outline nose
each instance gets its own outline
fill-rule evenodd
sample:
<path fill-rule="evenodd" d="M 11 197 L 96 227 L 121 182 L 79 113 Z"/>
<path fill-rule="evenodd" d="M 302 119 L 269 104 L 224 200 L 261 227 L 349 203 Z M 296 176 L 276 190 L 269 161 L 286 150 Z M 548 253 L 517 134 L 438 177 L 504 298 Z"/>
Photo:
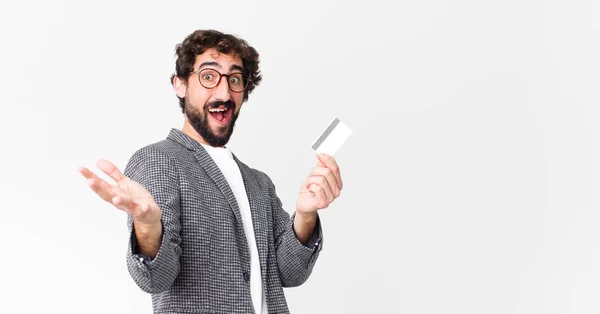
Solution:
<path fill-rule="evenodd" d="M 216 87 L 214 87 L 214 96 L 216 100 L 225 102 L 230 100 L 231 96 L 229 87 L 227 82 L 228 78 L 224 76 L 221 76 L 220 80 Z"/>

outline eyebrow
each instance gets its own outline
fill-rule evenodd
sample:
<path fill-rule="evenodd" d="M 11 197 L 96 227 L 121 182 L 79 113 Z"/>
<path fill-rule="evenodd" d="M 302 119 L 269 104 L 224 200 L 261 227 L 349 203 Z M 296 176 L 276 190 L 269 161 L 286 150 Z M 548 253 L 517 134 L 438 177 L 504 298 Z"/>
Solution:
<path fill-rule="evenodd" d="M 234 64 L 235 65 L 231 65 L 230 70 L 230 72 L 236 70 L 240 70 L 238 71 L 243 72 L 243 67 L 242 67 L 238 65 Z"/>
<path fill-rule="evenodd" d="M 213 66 L 219 68 L 221 68 L 221 66 L 218 62 L 212 61 L 209 61 L 201 63 L 198 69 L 199 70 L 205 67 L 209 66 Z M 230 66 L 230 71 L 237 70 L 244 72 L 243 71 L 243 67 L 235 64 Z"/>

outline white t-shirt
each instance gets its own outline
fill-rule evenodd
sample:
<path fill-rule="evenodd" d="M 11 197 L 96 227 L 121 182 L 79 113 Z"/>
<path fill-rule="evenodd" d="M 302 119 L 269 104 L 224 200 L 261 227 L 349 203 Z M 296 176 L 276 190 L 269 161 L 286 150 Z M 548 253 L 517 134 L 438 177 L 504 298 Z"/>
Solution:
<path fill-rule="evenodd" d="M 251 296 L 255 311 L 255 313 L 268 314 L 262 283 L 260 264 L 253 226 L 251 212 L 248 199 L 240 170 L 229 148 L 225 147 L 213 147 L 208 145 L 202 144 L 219 168 L 227 181 L 236 199 L 241 214 L 243 227 L 248 243 L 251 263 L 250 278 Z"/>

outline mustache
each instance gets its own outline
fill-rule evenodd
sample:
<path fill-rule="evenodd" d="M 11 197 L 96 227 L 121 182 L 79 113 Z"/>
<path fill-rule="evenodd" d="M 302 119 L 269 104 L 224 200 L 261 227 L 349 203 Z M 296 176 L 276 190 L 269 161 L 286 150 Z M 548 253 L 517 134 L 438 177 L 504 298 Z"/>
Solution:
<path fill-rule="evenodd" d="M 235 107 L 235 103 L 231 100 L 227 101 L 214 101 L 206 104 L 205 107 L 206 110 L 213 108 L 217 108 L 223 105 L 225 108 L 230 109 Z"/>

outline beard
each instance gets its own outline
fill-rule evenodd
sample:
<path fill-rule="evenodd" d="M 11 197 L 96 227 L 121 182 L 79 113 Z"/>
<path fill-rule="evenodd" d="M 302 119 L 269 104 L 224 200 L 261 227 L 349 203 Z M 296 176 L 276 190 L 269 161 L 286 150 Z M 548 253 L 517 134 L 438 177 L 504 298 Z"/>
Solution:
<path fill-rule="evenodd" d="M 231 100 L 226 102 L 220 101 L 216 101 L 208 103 L 204 106 L 203 111 L 199 110 L 190 104 L 186 96 L 185 101 L 184 112 L 192 126 L 209 145 L 215 147 L 220 147 L 227 144 L 232 134 L 239 112 L 235 113 L 235 103 Z M 233 110 L 226 126 L 218 126 L 218 135 L 213 132 L 209 123 L 209 114 L 208 109 L 213 108 L 217 108 L 222 105 L 224 106 L 229 110 Z"/>

